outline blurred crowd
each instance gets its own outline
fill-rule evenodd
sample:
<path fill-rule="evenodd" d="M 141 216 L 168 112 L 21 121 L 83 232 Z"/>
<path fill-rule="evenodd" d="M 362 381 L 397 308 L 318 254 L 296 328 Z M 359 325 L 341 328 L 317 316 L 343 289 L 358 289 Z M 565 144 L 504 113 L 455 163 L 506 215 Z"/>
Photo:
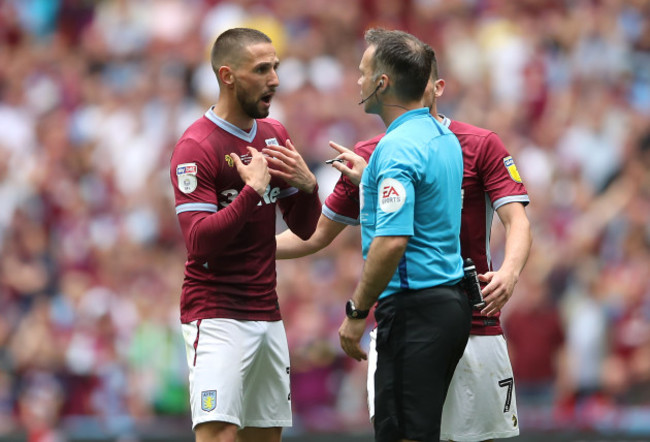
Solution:
<path fill-rule="evenodd" d="M 348 146 L 384 131 L 381 121 L 359 109 L 358 67 L 365 28 L 376 26 L 409 31 L 434 47 L 446 88 L 437 108 L 448 117 L 495 130 L 512 154 L 532 200 L 527 209 L 535 238 L 529 262 L 502 317 L 514 365 L 521 428 L 576 428 L 650 431 L 650 30 L 650 1 L 630 0 L 2 0 L 0 8 L 0 434 L 28 433 L 31 442 L 65 440 L 66 434 L 104 434 L 117 440 L 137 440 L 138 433 L 163 428 L 170 421 L 189 433 L 186 360 L 179 320 L 179 299 L 185 251 L 175 215 L 168 167 L 172 147 L 185 128 L 215 102 L 219 91 L 208 60 L 210 46 L 220 31 L 237 26 L 256 27 L 272 37 L 281 59 L 279 88 L 270 115 L 282 121 L 319 180 L 323 200 L 339 176 L 322 161 L 332 155 L 329 139 Z M 292 356 L 293 433 L 328 431 L 369 432 L 365 399 L 365 364 L 348 359 L 339 348 L 337 329 L 362 267 L 358 228 L 348 228 L 330 247 L 314 256 L 278 263 L 278 288 Z M 503 254 L 503 229 L 497 220 L 493 229 L 493 256 L 497 267 Z"/>

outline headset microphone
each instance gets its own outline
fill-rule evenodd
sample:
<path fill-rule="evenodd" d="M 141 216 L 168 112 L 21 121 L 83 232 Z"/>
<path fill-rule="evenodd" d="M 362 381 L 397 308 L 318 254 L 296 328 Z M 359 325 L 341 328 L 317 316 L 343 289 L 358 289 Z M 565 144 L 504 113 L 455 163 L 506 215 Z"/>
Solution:
<path fill-rule="evenodd" d="M 364 98 L 357 104 L 360 105 L 364 103 L 373 97 L 378 91 L 381 86 L 383 86 L 383 80 L 381 80 L 380 83 L 379 83 L 371 94 L 365 98 Z"/>

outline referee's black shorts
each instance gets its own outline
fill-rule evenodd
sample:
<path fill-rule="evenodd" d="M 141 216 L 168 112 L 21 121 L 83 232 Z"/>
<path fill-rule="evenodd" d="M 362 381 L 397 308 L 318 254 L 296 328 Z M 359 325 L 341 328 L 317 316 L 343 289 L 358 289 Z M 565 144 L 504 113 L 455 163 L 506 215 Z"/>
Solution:
<path fill-rule="evenodd" d="M 379 442 L 393 442 L 402 439 L 439 442 L 440 423 L 443 404 L 456 366 L 463 352 L 469 336 L 471 321 L 471 309 L 467 295 L 459 286 L 438 286 L 416 291 L 404 291 L 379 300 L 375 313 L 377 321 L 377 368 L 375 374 L 375 440 Z"/>

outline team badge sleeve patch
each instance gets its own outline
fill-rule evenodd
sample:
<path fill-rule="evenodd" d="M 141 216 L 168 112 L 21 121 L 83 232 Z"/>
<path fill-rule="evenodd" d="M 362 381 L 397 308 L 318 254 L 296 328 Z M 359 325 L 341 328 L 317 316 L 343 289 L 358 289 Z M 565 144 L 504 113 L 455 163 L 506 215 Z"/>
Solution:
<path fill-rule="evenodd" d="M 216 390 L 201 391 L 201 410 L 208 412 L 213 411 L 216 407 L 217 398 L 216 394 Z"/>

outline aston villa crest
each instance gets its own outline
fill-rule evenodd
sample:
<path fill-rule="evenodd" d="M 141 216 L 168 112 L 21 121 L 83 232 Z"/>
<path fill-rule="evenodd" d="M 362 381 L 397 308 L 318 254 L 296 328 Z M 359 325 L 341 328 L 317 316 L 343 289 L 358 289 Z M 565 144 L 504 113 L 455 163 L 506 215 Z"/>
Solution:
<path fill-rule="evenodd" d="M 216 408 L 217 398 L 216 390 L 201 391 L 201 410 L 208 412 L 212 411 Z"/>

